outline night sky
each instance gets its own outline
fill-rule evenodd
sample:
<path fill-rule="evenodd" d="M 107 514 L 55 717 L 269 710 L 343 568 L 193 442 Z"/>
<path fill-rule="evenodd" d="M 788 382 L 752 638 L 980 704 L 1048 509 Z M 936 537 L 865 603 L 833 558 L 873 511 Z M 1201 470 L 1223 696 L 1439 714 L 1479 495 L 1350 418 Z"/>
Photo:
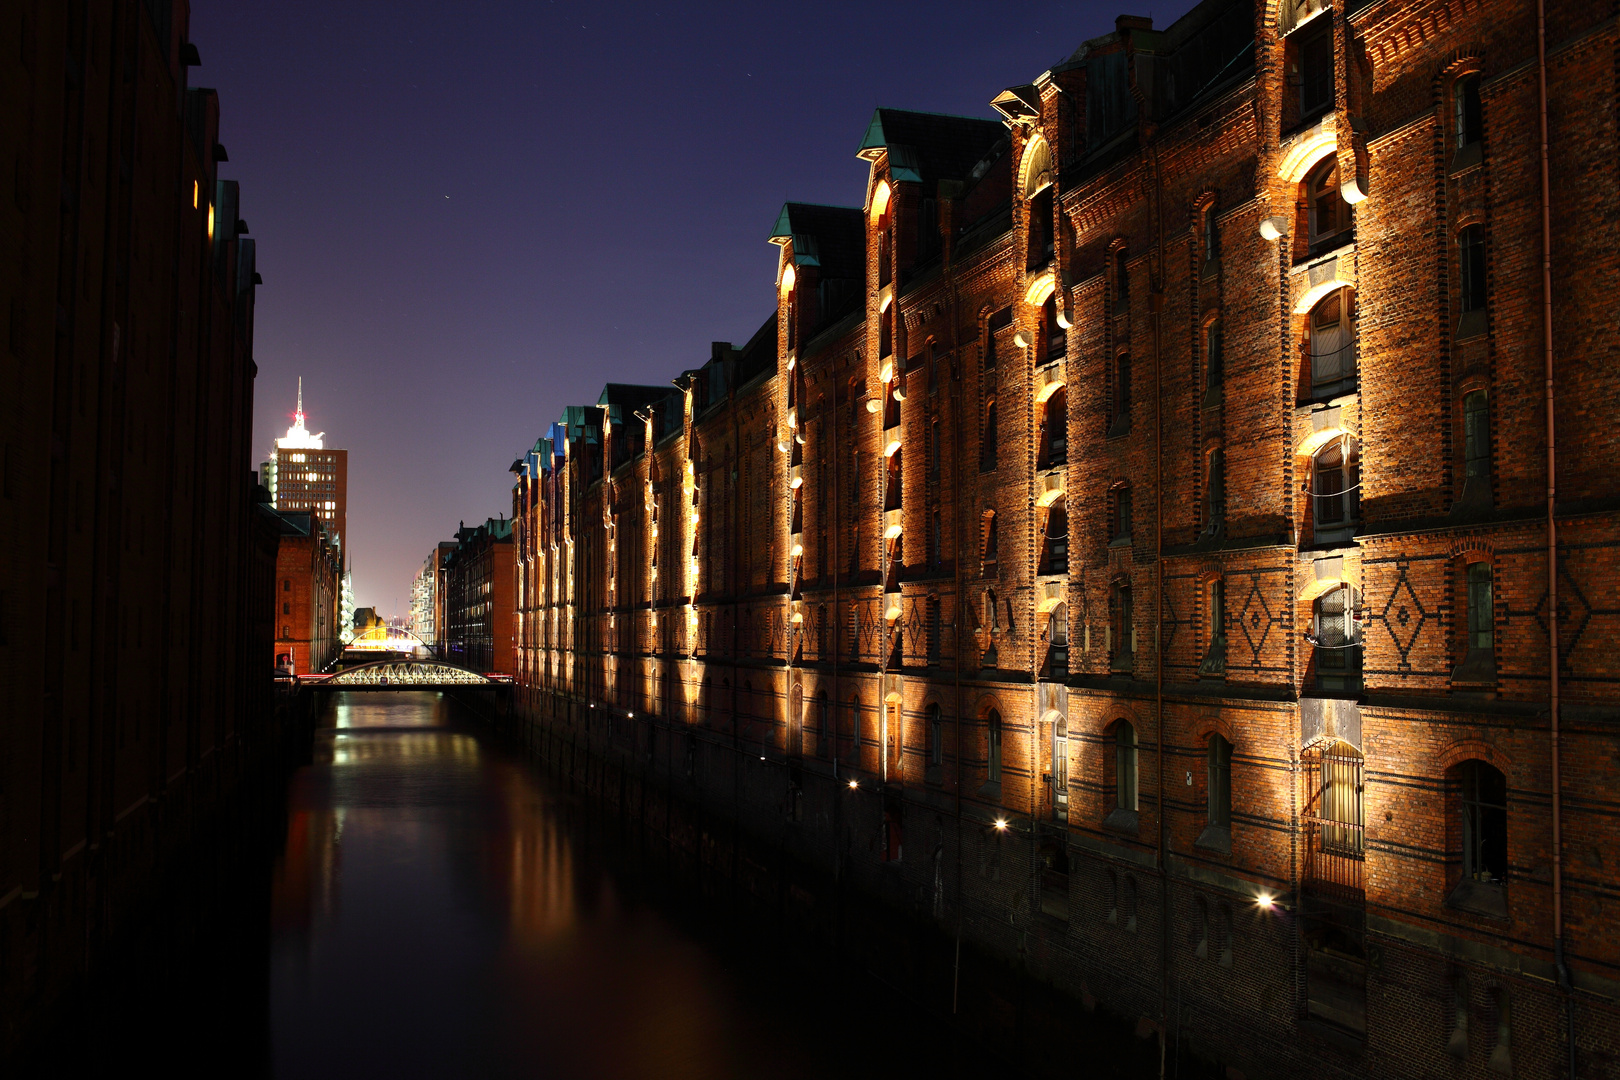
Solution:
<path fill-rule="evenodd" d="M 510 508 L 510 463 L 571 403 L 595 402 L 605 380 L 659 384 L 706 360 L 713 339 L 743 343 L 771 312 L 776 250 L 765 241 L 784 200 L 860 205 L 868 166 L 854 155 L 875 106 L 993 117 L 987 101 L 1004 87 L 1030 81 L 1090 38 L 1110 32 L 1121 10 L 1152 15 L 1160 28 L 1190 8 L 1193 0 L 1162 7 L 1113 2 L 616 4 L 458 0 L 193 0 L 191 35 L 203 58 L 191 81 L 220 91 L 226 177 L 242 182 L 242 214 L 258 243 L 255 465 L 292 420 L 296 379 L 302 374 L 309 428 L 350 453 L 348 527 L 358 603 L 403 615 L 412 577 L 438 539 Z"/>

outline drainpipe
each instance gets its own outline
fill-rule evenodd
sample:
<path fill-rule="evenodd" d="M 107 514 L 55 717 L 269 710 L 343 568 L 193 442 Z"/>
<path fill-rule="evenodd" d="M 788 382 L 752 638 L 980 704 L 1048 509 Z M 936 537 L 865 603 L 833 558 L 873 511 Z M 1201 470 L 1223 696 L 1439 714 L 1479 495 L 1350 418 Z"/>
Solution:
<path fill-rule="evenodd" d="M 1154 203 L 1157 261 L 1155 273 L 1157 287 L 1150 293 L 1150 303 L 1154 380 L 1155 513 L 1155 716 L 1157 747 L 1158 798 L 1157 829 L 1161 908 L 1161 992 L 1160 1077 L 1166 1076 L 1170 969 L 1170 885 L 1167 857 L 1167 822 L 1165 764 L 1168 747 L 1164 729 L 1163 654 L 1163 470 L 1162 447 L 1162 332 L 1165 266 L 1166 259 L 1163 214 L 1163 176 L 1155 144 L 1151 159 L 1155 186 Z"/>
<path fill-rule="evenodd" d="M 952 1015 L 957 1015 L 960 983 L 960 957 L 964 910 L 962 890 L 963 839 L 961 750 L 962 694 L 962 628 L 964 621 L 964 576 L 965 558 L 962 527 L 963 501 L 957 497 L 954 518 L 954 581 L 956 604 L 953 614 L 954 706 L 953 779 L 957 845 L 955 863 L 956 878 L 955 899 L 957 910 L 953 964 Z M 958 338 L 959 300 L 954 261 L 954 232 L 956 228 L 956 212 L 952 205 L 942 242 L 942 256 L 950 294 L 950 342 L 956 370 L 960 375 L 966 366 Z M 964 490 L 962 452 L 965 440 L 959 437 L 953 441 L 953 473 L 958 493 Z M 956 432 L 963 432 L 961 388 L 952 399 Z M 981 372 L 975 376 L 974 390 L 976 403 L 982 377 Z"/>
<path fill-rule="evenodd" d="M 1561 841 L 1560 695 L 1558 604 L 1558 563 L 1556 509 L 1555 399 L 1551 251 L 1548 109 L 1545 0 L 1537 0 L 1537 24 L 1543 315 L 1543 331 L 1547 448 L 1547 500 L 1546 515 L 1549 612 L 1550 720 L 1554 949 L 1557 974 L 1565 1005 L 1569 1077 L 1576 1078 L 1576 1054 L 1571 976 L 1564 949 Z"/>

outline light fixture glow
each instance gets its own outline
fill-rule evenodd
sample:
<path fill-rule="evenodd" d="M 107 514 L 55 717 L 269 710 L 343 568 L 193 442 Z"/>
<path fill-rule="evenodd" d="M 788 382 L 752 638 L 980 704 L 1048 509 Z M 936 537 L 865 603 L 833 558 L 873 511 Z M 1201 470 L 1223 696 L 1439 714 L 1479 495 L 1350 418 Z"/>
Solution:
<path fill-rule="evenodd" d="M 1271 909 L 1275 903 L 1274 898 L 1269 894 L 1265 893 L 1261 893 L 1256 900 L 1257 905 L 1262 909 L 1267 910 Z"/>
<path fill-rule="evenodd" d="M 848 784 L 849 788 L 853 790 L 858 789 L 858 781 L 855 779 L 851 779 Z"/>
<path fill-rule="evenodd" d="M 997 818 L 994 823 L 994 827 L 999 831 L 1005 831 L 1008 827 L 1008 821 L 1004 818 Z"/>

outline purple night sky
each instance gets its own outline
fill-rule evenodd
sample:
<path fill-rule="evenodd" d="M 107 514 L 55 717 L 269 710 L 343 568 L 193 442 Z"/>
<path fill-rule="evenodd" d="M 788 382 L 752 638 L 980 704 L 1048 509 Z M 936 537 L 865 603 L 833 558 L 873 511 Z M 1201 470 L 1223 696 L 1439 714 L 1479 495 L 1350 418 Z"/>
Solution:
<path fill-rule="evenodd" d="M 993 117 L 987 101 L 1004 87 L 1030 81 L 1090 38 L 1110 32 L 1121 9 L 1154 15 L 1160 28 L 1193 5 L 1184 0 L 1163 9 L 1101 2 L 709 4 L 700 12 L 654 3 L 564 4 L 542 0 L 339 0 L 193 0 L 191 34 L 204 60 L 191 82 L 220 91 L 226 176 L 242 182 L 242 213 L 259 245 L 254 466 L 291 422 L 297 377 L 303 376 L 308 426 L 350 453 L 348 527 L 358 603 L 403 616 L 412 578 L 434 544 L 457 526 L 510 510 L 510 463 L 571 403 L 594 402 L 605 380 L 659 384 L 706 359 L 711 340 L 745 341 L 771 311 L 776 252 L 765 239 L 784 200 L 859 205 L 868 168 L 854 154 L 875 106 Z"/>

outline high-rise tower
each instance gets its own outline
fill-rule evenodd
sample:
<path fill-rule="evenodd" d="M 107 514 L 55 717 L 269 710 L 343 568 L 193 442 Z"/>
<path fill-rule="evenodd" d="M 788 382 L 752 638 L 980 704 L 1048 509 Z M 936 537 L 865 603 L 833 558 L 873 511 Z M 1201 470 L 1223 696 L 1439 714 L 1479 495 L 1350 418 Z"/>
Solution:
<path fill-rule="evenodd" d="M 336 537 L 346 566 L 348 553 L 346 534 L 347 450 L 324 448 L 325 431 L 313 434 L 306 429 L 300 376 L 294 422 L 284 437 L 276 439 L 268 460 L 262 464 L 262 478 L 270 493 L 272 505 L 278 510 L 311 511 L 324 520 Z"/>

